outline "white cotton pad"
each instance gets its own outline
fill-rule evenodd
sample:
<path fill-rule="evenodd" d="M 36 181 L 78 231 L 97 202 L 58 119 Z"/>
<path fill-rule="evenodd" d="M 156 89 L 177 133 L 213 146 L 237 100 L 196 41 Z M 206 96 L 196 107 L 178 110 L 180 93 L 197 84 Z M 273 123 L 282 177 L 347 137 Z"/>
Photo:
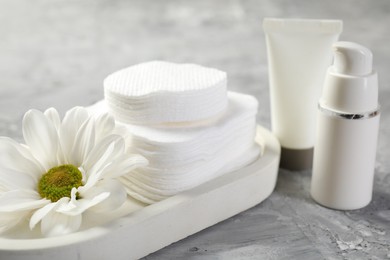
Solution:
<path fill-rule="evenodd" d="M 260 149 L 254 146 L 256 123 L 256 116 L 258 104 L 257 100 L 252 96 L 236 93 L 228 92 L 228 107 L 223 115 L 211 121 L 206 125 L 180 128 L 143 126 L 128 124 L 121 124 L 126 129 L 130 141 L 128 147 L 128 152 L 144 155 L 149 161 L 149 167 L 135 170 L 121 180 L 126 184 L 129 195 L 147 203 L 153 203 L 194 187 L 224 173 L 245 165 L 252 161 L 258 156 Z M 107 111 L 106 105 L 102 102 L 92 107 L 95 114 Z"/>
<path fill-rule="evenodd" d="M 180 64 L 158 61 L 151 61 L 126 68 L 109 75 L 104 81 L 104 87 L 105 99 L 108 109 L 116 118 L 119 122 L 144 125 L 153 124 L 167 124 L 200 121 L 214 117 L 223 112 L 227 106 L 226 73 L 216 69 L 208 68 L 193 64 Z"/>
<path fill-rule="evenodd" d="M 165 183 L 152 183 L 143 179 L 138 177 L 137 174 L 142 175 L 142 171 L 121 177 L 121 182 L 124 183 L 127 193 L 132 197 L 146 204 L 152 204 L 160 201 L 195 187 L 222 175 L 226 173 L 235 171 L 250 164 L 261 156 L 261 152 L 262 148 L 256 144 L 252 144 L 252 146 L 245 151 L 239 153 L 236 157 L 232 156 L 232 153 L 222 154 L 216 161 L 210 160 L 206 161 L 202 167 L 194 167 L 192 174 L 194 176 L 200 175 L 194 180 L 189 180 L 187 186 L 172 183 L 176 186 L 172 189 L 172 185 L 167 187 Z M 167 182 L 172 182 L 172 180 L 168 178 Z M 219 162 L 223 159 L 223 163 Z M 186 178 L 184 175 L 182 179 Z"/>

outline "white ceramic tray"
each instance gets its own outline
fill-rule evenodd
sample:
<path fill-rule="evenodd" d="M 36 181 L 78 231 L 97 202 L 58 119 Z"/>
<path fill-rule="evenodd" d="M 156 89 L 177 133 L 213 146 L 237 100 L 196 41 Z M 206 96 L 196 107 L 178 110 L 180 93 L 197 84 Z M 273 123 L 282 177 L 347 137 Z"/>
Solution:
<path fill-rule="evenodd" d="M 119 219 L 112 220 L 113 216 L 100 217 L 106 222 L 98 223 L 91 223 L 79 232 L 59 237 L 49 238 L 20 238 L 4 237 L 0 238 L 0 260 L 65 260 L 76 259 L 89 260 L 108 259 L 127 260 L 140 258 L 237 214 L 258 204 L 267 198 L 275 188 L 280 156 L 280 145 L 276 138 L 267 130 L 259 126 L 257 133 L 256 142 L 264 147 L 262 156 L 250 165 L 238 170 L 224 175 L 190 190 L 155 204 L 148 206 L 129 200 L 115 216 L 122 215 Z"/>

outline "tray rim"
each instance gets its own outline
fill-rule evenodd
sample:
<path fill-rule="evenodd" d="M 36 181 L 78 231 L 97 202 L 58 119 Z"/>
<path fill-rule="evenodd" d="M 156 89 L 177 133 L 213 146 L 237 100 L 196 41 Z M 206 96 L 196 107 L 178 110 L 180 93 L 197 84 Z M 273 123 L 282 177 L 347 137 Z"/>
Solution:
<path fill-rule="evenodd" d="M 263 156 L 258 159 L 251 164 L 240 169 L 223 175 L 198 186 L 192 189 L 179 194 L 131 213 L 125 216 L 105 224 L 67 235 L 56 237 L 25 239 L 13 239 L 0 237 L 0 256 L 4 253 L 9 253 L 14 257 L 18 252 L 22 254 L 32 251 L 38 251 L 47 250 L 77 245 L 81 245 L 92 240 L 98 240 L 115 232 L 122 228 L 127 227 L 141 223 L 146 219 L 154 217 L 159 215 L 170 209 L 182 204 L 189 203 L 189 197 L 199 195 L 212 190 L 217 182 L 221 186 L 231 185 L 236 180 L 238 175 L 242 172 L 249 172 L 260 170 L 256 168 L 260 165 L 267 167 L 274 164 L 279 165 L 280 155 L 280 145 L 278 140 L 270 131 L 257 124 L 257 133 L 256 142 L 262 144 L 263 152 Z M 278 167 L 273 176 L 275 180 L 264 198 L 254 205 L 259 204 L 271 194 L 276 186 L 276 182 Z M 187 235 L 198 232 L 197 231 Z"/>

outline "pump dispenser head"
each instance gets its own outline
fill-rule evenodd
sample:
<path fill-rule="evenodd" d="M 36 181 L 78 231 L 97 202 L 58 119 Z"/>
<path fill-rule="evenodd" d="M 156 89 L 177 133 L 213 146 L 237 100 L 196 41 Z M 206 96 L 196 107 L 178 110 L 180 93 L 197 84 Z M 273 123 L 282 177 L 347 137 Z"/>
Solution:
<path fill-rule="evenodd" d="M 341 112 L 350 113 L 363 113 L 377 110 L 378 106 L 378 92 L 377 73 L 372 69 L 373 57 L 372 52 L 367 48 L 361 45 L 351 42 L 337 42 L 333 45 L 334 57 L 334 63 L 329 69 L 326 77 L 322 96 L 320 100 L 320 105 L 325 108 Z"/>
<path fill-rule="evenodd" d="M 371 51 L 367 48 L 358 44 L 351 42 L 338 42 L 333 45 L 334 55 L 334 63 L 333 67 L 335 72 L 342 74 L 350 75 L 355 76 L 363 76 L 371 73 L 372 69 L 372 64 L 373 56 Z"/>

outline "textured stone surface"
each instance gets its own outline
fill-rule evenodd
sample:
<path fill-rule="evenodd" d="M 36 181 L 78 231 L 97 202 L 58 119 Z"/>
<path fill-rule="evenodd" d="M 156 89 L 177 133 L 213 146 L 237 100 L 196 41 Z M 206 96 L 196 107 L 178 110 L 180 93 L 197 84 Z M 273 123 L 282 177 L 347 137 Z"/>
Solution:
<path fill-rule="evenodd" d="M 266 49 L 261 24 L 264 17 L 336 18 L 344 20 L 344 32 L 341 39 L 355 41 L 373 49 L 375 66 L 380 76 L 380 100 L 382 104 L 382 113 L 373 201 L 367 208 L 355 211 L 335 211 L 319 206 L 312 201 L 309 194 L 310 172 L 296 172 L 280 171 L 276 190 L 268 200 L 251 209 L 155 253 L 144 259 L 341 259 L 390 259 L 390 135 L 390 86 L 390 44 L 390 2 L 385 0 L 371 1 L 358 0 L 332 1 L 286 1 L 246 1 L 233 0 L 161 1 L 90 0 L 82 1 L 56 0 L 1 0 L 0 5 L 0 134 L 21 140 L 21 120 L 24 112 L 31 108 L 44 109 L 53 105 L 63 113 L 74 105 L 89 105 L 103 97 L 102 81 L 105 76 L 117 69 L 144 61 L 159 59 L 177 62 L 191 62 L 219 68 L 228 72 L 229 89 L 255 95 L 261 103 L 257 121 L 266 127 L 270 126 Z"/>

